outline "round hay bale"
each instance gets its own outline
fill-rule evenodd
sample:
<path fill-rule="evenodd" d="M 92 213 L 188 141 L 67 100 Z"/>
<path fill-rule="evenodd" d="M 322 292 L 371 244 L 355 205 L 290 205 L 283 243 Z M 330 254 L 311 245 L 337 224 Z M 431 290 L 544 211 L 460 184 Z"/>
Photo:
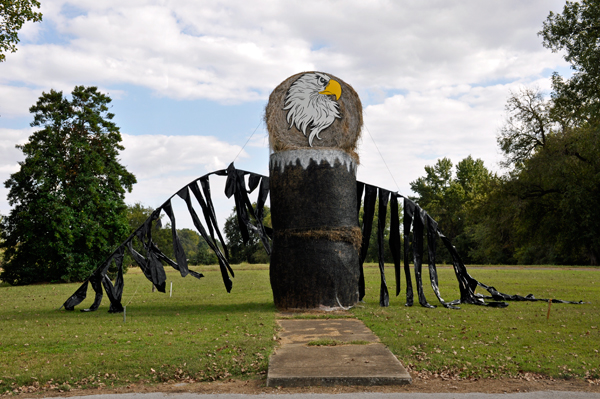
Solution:
<path fill-rule="evenodd" d="M 314 71 L 300 73 L 290 77 L 280 84 L 271 94 L 266 108 L 265 117 L 270 140 L 271 149 L 275 152 L 306 148 L 319 149 L 340 149 L 350 154 L 358 163 L 358 156 L 356 152 L 357 143 L 360 136 L 363 122 L 362 115 L 362 107 L 359 97 L 352 87 L 334 75 Z"/>

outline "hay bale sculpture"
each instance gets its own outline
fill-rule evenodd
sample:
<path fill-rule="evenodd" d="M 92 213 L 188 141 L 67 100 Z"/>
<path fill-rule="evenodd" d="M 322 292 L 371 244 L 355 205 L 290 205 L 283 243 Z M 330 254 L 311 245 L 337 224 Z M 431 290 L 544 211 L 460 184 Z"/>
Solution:
<path fill-rule="evenodd" d="M 225 196 L 234 198 L 238 223 L 244 242 L 248 241 L 251 233 L 257 234 L 270 258 L 270 278 L 275 305 L 280 309 L 331 309 L 351 307 L 365 296 L 365 285 L 362 267 L 365 260 L 372 230 L 376 203 L 378 199 L 377 239 L 381 285 L 379 302 L 381 306 L 389 306 L 389 296 L 384 271 L 384 234 L 388 204 L 390 211 L 390 231 L 389 246 L 394 262 L 397 297 L 400 293 L 401 249 L 399 198 L 403 198 L 404 270 L 406 281 L 406 306 L 413 306 L 413 291 L 409 263 L 412 257 L 418 300 L 421 306 L 431 308 L 424 295 L 421 274 L 426 236 L 429 273 L 432 289 L 443 307 L 457 309 L 460 303 L 499 307 L 508 306 L 504 301 L 548 301 L 531 295 L 525 296 L 504 294 L 470 276 L 457 251 L 437 227 L 437 223 L 415 203 L 395 192 L 356 181 L 356 171 L 359 159 L 356 149 L 362 126 L 362 107 L 358 96 L 351 86 L 333 75 L 320 72 L 305 72 L 290 77 L 278 86 L 270 96 L 265 115 L 272 151 L 269 167 L 270 177 L 236 169 L 232 163 L 226 170 L 218 170 L 195 179 L 158 207 L 149 218 L 109 255 L 63 305 L 69 311 L 85 299 L 90 283 L 96 294 L 94 302 L 86 311 L 96 311 L 102 300 L 104 288 L 110 301 L 109 313 L 123 312 L 121 301 L 124 284 L 122 264 L 125 250 L 129 251 L 145 275 L 160 292 L 165 292 L 166 276 L 163 265 L 170 265 L 184 277 L 189 274 L 200 279 L 202 274 L 188 269 L 187 260 L 176 229 L 176 221 L 171 202 L 176 196 L 185 202 L 195 227 L 217 256 L 223 281 L 228 293 L 232 289 L 234 272 L 230 265 L 227 246 L 220 232 L 213 205 L 209 176 L 226 176 Z M 451 254 L 461 298 L 447 303 L 440 295 L 436 267 L 436 242 L 438 237 Z M 166 213 L 171 225 L 175 260 L 168 258 L 152 239 L 153 226 L 159 225 L 161 212 Z M 270 192 L 273 230 L 263 226 L 263 208 Z M 114 262 L 118 270 L 114 284 L 108 276 L 108 268 Z M 193 197 L 202 210 L 206 228 L 194 208 Z M 256 207 L 247 195 L 257 189 Z M 488 291 L 491 295 L 474 294 L 478 286 Z M 363 224 L 359 227 L 358 214 L 362 204 L 363 208 Z M 554 303 L 583 303 L 552 299 Z M 136 240 L 142 251 L 138 252 L 132 245 Z"/>
<path fill-rule="evenodd" d="M 353 306 L 359 299 L 358 291 L 360 272 L 358 251 L 362 241 L 357 215 L 356 174 L 358 159 L 356 148 L 362 126 L 362 107 L 358 96 L 351 86 L 335 76 L 317 72 L 309 72 L 295 75 L 287 79 L 272 92 L 266 110 L 266 120 L 272 152 L 269 165 L 271 196 L 271 214 L 274 234 L 270 268 L 270 278 L 275 304 L 279 309 L 298 308 L 335 308 Z"/>

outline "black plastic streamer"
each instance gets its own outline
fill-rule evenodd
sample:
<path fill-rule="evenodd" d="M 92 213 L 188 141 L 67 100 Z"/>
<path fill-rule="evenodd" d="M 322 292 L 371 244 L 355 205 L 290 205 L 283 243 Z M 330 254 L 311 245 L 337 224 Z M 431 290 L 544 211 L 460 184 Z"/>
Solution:
<path fill-rule="evenodd" d="M 224 268 L 228 270 L 232 277 L 235 276 L 234 272 L 229 263 L 227 255 L 226 246 L 222 246 L 225 253 L 225 259 L 222 259 L 223 255 L 219 249 L 214 236 L 214 230 L 216 230 L 221 241 L 222 239 L 218 227 L 216 224 L 216 217 L 208 204 L 208 196 L 206 202 L 205 201 L 196 183 L 193 183 L 188 186 L 201 206 L 208 227 L 211 232 L 212 241 L 205 237 L 206 241 L 217 256 L 220 266 L 225 285 L 228 287 L 228 293 L 232 285 L 225 280 L 229 280 L 226 270 L 224 274 Z M 206 193 L 210 194 L 210 190 L 202 190 Z M 188 209 L 193 209 L 190 202 Z M 200 222 L 198 220 L 199 226 L 201 226 Z"/>
<path fill-rule="evenodd" d="M 188 269 L 186 257 L 176 232 L 176 223 L 171 204 L 172 195 L 163 205 L 154 211 L 151 216 L 122 243 L 115 250 L 91 275 L 62 306 L 71 311 L 86 298 L 87 290 L 90 283 L 96 294 L 94 302 L 90 308 L 81 311 L 94 311 L 98 309 L 103 296 L 102 288 L 106 291 L 111 303 L 109 312 L 122 312 L 121 299 L 124 285 L 123 281 L 122 266 L 125 247 L 129 250 L 135 262 L 139 265 L 147 279 L 151 281 L 159 291 L 165 292 L 166 276 L 162 261 L 180 271 L 183 276 L 190 274 L 197 278 L 203 277 L 203 275 Z M 158 229 L 161 225 L 159 215 L 163 209 L 171 221 L 174 250 L 177 262 L 172 260 L 162 253 L 152 240 L 152 222 L 155 221 Z M 226 247 L 218 227 L 210 194 L 209 175 L 214 174 L 224 176 L 228 172 L 224 170 L 220 170 L 205 175 L 191 183 L 199 195 L 200 193 L 196 183 L 199 180 L 206 197 L 206 203 L 200 194 L 198 197 L 211 230 L 214 245 L 214 228 L 217 233 L 226 252 Z M 114 285 L 107 275 L 108 268 L 113 260 L 117 266 L 118 272 Z M 132 238 L 137 238 L 141 244 L 146 256 L 142 255 L 133 249 Z M 217 246 L 213 245 L 212 248 L 221 260 L 225 258 Z M 208 238 L 206 231 L 202 238 Z M 224 262 L 229 267 L 228 261 Z"/>
<path fill-rule="evenodd" d="M 422 265 L 423 253 L 424 223 L 424 215 L 419 207 L 415 205 L 415 209 L 413 221 L 413 245 L 414 267 L 415 280 L 416 280 L 417 293 L 420 305 L 424 307 L 431 308 L 436 307 L 428 303 L 425 297 L 422 282 Z"/>
<path fill-rule="evenodd" d="M 360 212 L 360 209 L 362 205 L 362 200 L 365 184 L 357 181 L 357 218 Z"/>
<path fill-rule="evenodd" d="M 162 261 L 178 270 L 183 275 L 190 274 L 199 279 L 204 275 L 188 269 L 184 251 L 176 232 L 175 219 L 171 204 L 172 197 L 178 195 L 185 201 L 195 226 L 218 257 L 227 291 L 231 292 L 232 284 L 228 272 L 233 273 L 228 261 L 228 251 L 217 223 L 210 190 L 209 178 L 211 174 L 227 177 L 225 193 L 228 198 L 234 196 L 238 221 L 242 234 L 252 231 L 258 234 L 268 255 L 270 251 L 268 237 L 270 230 L 263 225 L 264 205 L 269 192 L 269 177 L 235 169 L 232 163 L 227 170 L 219 170 L 200 177 L 180 190 L 154 211 L 150 217 L 120 245 L 62 305 L 67 310 L 72 310 L 85 299 L 90 282 L 96 294 L 94 302 L 85 312 L 97 310 L 102 300 L 102 287 L 106 291 L 111 304 L 108 312 L 115 313 L 124 311 L 121 302 L 124 285 L 122 263 L 126 246 L 145 275 L 161 292 L 165 292 L 166 276 Z M 478 281 L 469 275 L 461 258 L 449 239 L 442 234 L 434 220 L 409 199 L 404 198 L 404 267 L 407 284 L 406 297 L 406 306 L 413 306 L 413 291 L 409 265 L 410 227 L 413 226 L 412 243 L 417 290 L 421 306 L 433 308 L 426 300 L 423 292 L 421 271 L 422 267 L 424 222 L 427 221 L 427 230 L 430 280 L 435 294 L 445 307 L 456 309 L 453 305 L 464 303 L 494 307 L 507 307 L 508 303 L 500 301 L 550 301 L 550 299 L 536 298 L 531 294 L 525 296 L 504 294 Z M 389 306 L 389 296 L 385 279 L 383 238 L 388 200 L 391 207 L 390 239 L 389 244 L 394 262 L 396 281 L 396 296 L 400 291 L 400 273 L 401 244 L 399 228 L 398 199 L 401 195 L 357 181 L 357 217 L 360 210 L 363 191 L 365 192 L 360 261 L 359 300 L 363 300 L 365 293 L 363 266 L 367 254 L 372 227 L 377 196 L 379 190 L 378 250 L 381 281 L 380 306 Z M 450 302 L 445 302 L 440 296 L 435 262 L 436 254 L 436 232 L 452 257 L 454 271 L 458 281 L 461 298 Z M 160 228 L 160 213 L 163 209 L 171 221 L 174 250 L 177 263 L 167 257 L 152 240 L 152 221 Z M 204 227 L 192 206 L 188 189 L 192 191 L 202 209 L 208 231 Z M 114 260 L 118 271 L 114 285 L 107 275 L 108 268 Z M 260 186 L 256 209 L 252 207 L 248 194 L 253 191 Z M 132 238 L 138 238 L 145 252 L 146 257 L 137 252 L 132 245 Z M 491 296 L 475 294 L 477 285 L 487 290 Z M 554 303 L 581 304 L 585 302 L 551 299 Z M 219 239 L 223 252 L 219 247 L 215 238 L 215 231 Z M 256 221 L 256 226 L 250 222 L 250 214 Z M 247 190 L 244 175 L 249 175 Z M 487 302 L 483 299 L 492 299 L 499 302 Z M 201 194 L 198 181 L 202 189 Z"/>
<path fill-rule="evenodd" d="M 437 271 L 435 262 L 436 260 L 436 246 L 438 226 L 437 222 L 427 214 L 425 212 L 425 216 L 427 223 L 427 233 L 428 255 L 428 263 L 430 280 L 433 291 L 442 305 L 447 308 L 459 309 L 457 307 L 444 301 L 439 292 Z"/>
<path fill-rule="evenodd" d="M 187 260 L 183 247 L 177 233 L 176 224 L 176 220 L 172 209 L 171 200 L 168 200 L 163 206 L 162 208 L 170 219 L 173 245 L 173 247 L 176 263 L 173 267 L 179 270 L 182 277 L 184 277 L 189 274 Z"/>
<path fill-rule="evenodd" d="M 68 298 L 62 306 L 67 310 L 74 311 L 74 307 L 80 304 L 86 297 L 88 287 L 89 283 L 89 278 L 78 288 L 72 296 Z"/>
<path fill-rule="evenodd" d="M 127 241 L 129 242 L 126 242 L 127 247 L 134 260 L 138 265 L 141 269 L 145 276 L 149 281 L 152 281 L 152 278 L 149 267 L 148 267 L 146 258 L 142 255 L 139 253 L 133 248 L 132 241 Z"/>
<path fill-rule="evenodd" d="M 211 223 L 207 222 L 211 236 L 214 240 L 213 226 L 220 241 L 225 255 L 228 260 L 229 258 L 229 252 L 221 233 L 218 225 L 211 195 L 209 179 L 209 174 L 199 179 L 204 195 L 206 199 L 206 204 L 208 208 L 208 212 Z M 213 173 L 217 175 L 223 176 L 227 173 L 224 169 Z M 196 192 L 192 190 L 197 198 Z M 233 277 L 233 271 L 232 274 Z"/>
<path fill-rule="evenodd" d="M 362 237 L 362 241 L 360 257 L 359 295 L 359 300 L 363 299 L 365 295 L 365 285 L 363 265 L 366 258 L 371 234 L 377 195 L 377 187 L 365 184 L 364 210 L 363 215 Z"/>
<path fill-rule="evenodd" d="M 271 249 L 267 237 L 272 237 L 272 229 L 267 230 L 267 227 L 263 225 L 264 211 L 264 206 L 270 190 L 269 182 L 269 178 L 262 176 L 260 182 L 260 186 L 257 201 L 256 210 L 255 212 L 257 221 L 261 221 L 258 224 L 258 228 L 262 231 L 259 231 L 259 236 L 268 255 L 271 256 Z M 256 175 L 251 174 L 251 177 Z"/>
<path fill-rule="evenodd" d="M 406 293 L 406 301 L 405 306 L 413 306 L 413 291 L 410 270 L 410 259 L 409 255 L 410 245 L 410 227 L 412 223 L 415 209 L 415 204 L 406 198 L 404 198 L 403 222 L 404 232 L 404 268 L 407 286 Z"/>
<path fill-rule="evenodd" d="M 396 296 L 398 296 L 400 292 L 400 284 L 401 272 L 400 268 L 401 250 L 401 246 L 400 229 L 398 207 L 398 197 L 396 193 L 392 193 L 390 201 L 390 226 L 389 245 L 394 263 L 394 267 L 396 283 Z"/>
<path fill-rule="evenodd" d="M 116 252 L 112 259 L 117 267 L 117 276 L 115 280 L 115 284 L 113 285 L 109 277 L 105 274 L 103 275 L 102 284 L 106 292 L 110 302 L 109 313 L 120 313 L 124 310 L 121 302 L 124 285 L 123 274 L 123 270 L 124 246 L 120 246 Z"/>
<path fill-rule="evenodd" d="M 270 255 L 271 250 L 269 241 L 261 219 L 258 218 L 253 207 L 249 199 L 244 177 L 248 172 L 236 170 L 232 162 L 227 169 L 227 179 L 225 191 L 226 196 L 229 198 L 233 195 L 235 200 L 237 219 L 244 243 L 247 243 L 249 239 L 249 231 L 257 233 L 266 252 Z M 251 215 L 258 225 L 252 224 L 250 220 Z"/>
<path fill-rule="evenodd" d="M 389 295 L 385 277 L 384 266 L 385 257 L 384 256 L 384 234 L 386 223 L 387 206 L 389 201 L 390 193 L 389 191 L 378 187 L 379 206 L 378 207 L 378 225 L 377 229 L 378 251 L 380 278 L 381 281 L 380 286 L 380 306 L 385 307 L 389 307 Z"/>
<path fill-rule="evenodd" d="M 227 260 L 214 241 L 210 239 L 195 210 L 192 205 L 188 189 L 188 185 L 177 193 L 185 202 L 187 206 L 194 225 L 204 239 L 217 256 L 223 281 L 225 285 L 227 292 L 230 292 L 233 284 L 227 272 L 228 269 L 231 269 Z M 189 187 L 191 188 L 195 187 L 197 189 L 196 183 L 192 183 Z"/>

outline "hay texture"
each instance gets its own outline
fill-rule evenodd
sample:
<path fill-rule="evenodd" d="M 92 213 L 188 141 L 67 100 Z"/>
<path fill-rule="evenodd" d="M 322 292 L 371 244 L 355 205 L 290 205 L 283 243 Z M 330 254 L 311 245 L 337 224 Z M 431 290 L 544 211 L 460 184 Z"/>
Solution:
<path fill-rule="evenodd" d="M 358 156 L 356 152 L 357 143 L 360 136 L 363 122 L 362 115 L 362 107 L 359 97 L 352 87 L 340 79 L 330 74 L 318 72 L 303 72 L 290 77 L 280 84 L 271 94 L 266 108 L 265 117 L 270 140 L 270 145 L 273 152 L 307 148 L 318 149 L 340 149 L 348 153 L 358 162 Z M 314 126 L 313 122 L 308 124 L 306 135 L 294 124 L 290 125 L 287 119 L 289 110 L 285 110 L 286 102 L 286 97 L 291 86 L 305 74 L 317 74 L 325 75 L 338 82 L 341 88 L 341 94 L 337 101 L 334 94 L 327 97 L 336 102 L 340 117 L 336 117 L 333 123 L 319 133 L 320 139 L 314 136 L 311 147 L 309 143 L 309 133 Z M 326 94 L 318 94 L 322 96 Z"/>
<path fill-rule="evenodd" d="M 297 230 L 289 229 L 275 232 L 276 237 L 295 237 L 306 240 L 322 240 L 347 242 L 351 244 L 357 252 L 360 250 L 362 243 L 362 233 L 360 227 L 333 227 L 333 228 L 314 230 Z"/>

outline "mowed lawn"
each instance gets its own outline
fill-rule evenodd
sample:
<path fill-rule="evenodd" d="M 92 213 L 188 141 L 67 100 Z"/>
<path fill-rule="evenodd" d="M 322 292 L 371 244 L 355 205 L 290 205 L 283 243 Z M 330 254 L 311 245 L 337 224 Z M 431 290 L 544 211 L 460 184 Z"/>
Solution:
<path fill-rule="evenodd" d="M 526 295 L 531 293 L 538 298 L 553 298 L 576 301 L 583 300 L 585 304 L 552 304 L 548 315 L 548 302 L 509 302 L 508 308 L 495 308 L 460 304 L 460 311 L 442 308 L 431 288 L 428 273 L 424 273 L 424 292 L 429 303 L 438 306 L 434 310 L 420 307 L 415 293 L 415 305 L 410 308 L 405 307 L 405 280 L 401 280 L 402 292 L 396 297 L 392 270 L 388 271 L 391 305 L 387 308 L 379 307 L 378 269 L 368 269 L 366 305 L 354 308 L 353 313 L 378 335 L 394 354 L 413 370 L 443 376 L 480 377 L 504 377 L 534 373 L 557 378 L 600 378 L 600 308 L 598 301 L 600 294 L 600 268 L 582 268 L 575 270 L 552 268 L 482 268 L 470 267 L 470 274 L 484 284 L 491 285 L 503 293 Z M 438 268 L 441 297 L 447 301 L 459 298 L 458 286 L 452 268 Z M 478 289 L 477 293 L 488 294 L 485 290 Z"/>
<path fill-rule="evenodd" d="M 79 312 L 93 303 L 94 292 L 90 287 L 87 299 L 72 312 L 57 309 L 77 288 L 79 284 L 54 284 L 20 287 L 0 286 L 0 394 L 20 386 L 30 386 L 66 390 L 79 387 L 121 386 L 133 382 L 196 381 L 229 378 L 262 378 L 266 372 L 269 356 L 277 344 L 276 310 L 273 304 L 267 265 L 257 266 L 234 266 L 235 274 L 233 291 L 227 295 L 217 267 L 196 267 L 207 276 L 200 281 L 190 276 L 182 278 L 175 272 L 168 272 L 167 293 L 151 292 L 151 285 L 136 268 L 126 274 L 123 304 L 127 306 L 127 320 L 120 314 L 109 314 L 107 297 L 96 313 Z M 414 371 L 477 377 L 499 377 L 532 372 L 555 377 L 597 378 L 600 367 L 600 311 L 597 300 L 600 289 L 600 271 L 596 269 L 565 269 L 469 268 L 470 274 L 504 293 L 587 301 L 584 305 L 553 304 L 547 320 L 548 305 L 544 302 L 512 302 L 508 308 L 499 309 L 465 305 L 459 310 L 422 308 L 417 304 L 411 308 L 404 307 L 405 281 L 399 297 L 394 297 L 393 268 L 386 269 L 391 298 L 391 307 L 379 308 L 379 270 L 372 265 L 365 269 L 367 288 L 366 300 L 351 312 L 365 322 L 398 357 Z M 452 268 L 439 268 L 441 296 L 447 300 L 456 299 L 459 294 Z M 430 304 L 439 305 L 431 289 L 425 272 L 425 292 Z M 169 297 L 170 282 L 173 282 L 173 296 Z"/>

